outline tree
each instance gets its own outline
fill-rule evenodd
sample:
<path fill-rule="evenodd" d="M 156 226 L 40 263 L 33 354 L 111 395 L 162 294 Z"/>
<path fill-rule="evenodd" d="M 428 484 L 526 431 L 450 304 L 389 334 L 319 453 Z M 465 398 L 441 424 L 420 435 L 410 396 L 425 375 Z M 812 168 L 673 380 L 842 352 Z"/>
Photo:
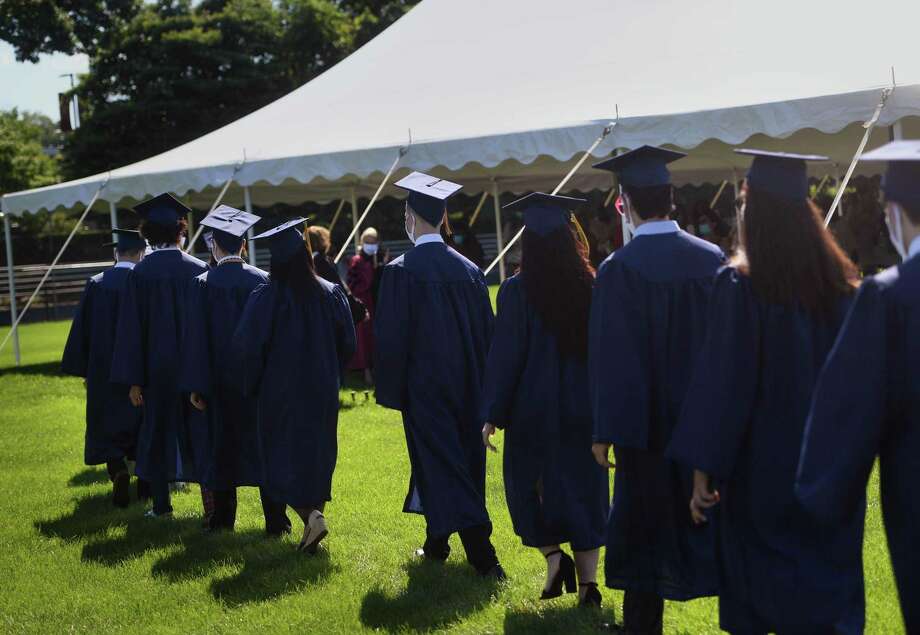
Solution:
<path fill-rule="evenodd" d="M 419 0 L 340 0 L 339 5 L 354 18 L 356 31 L 355 38 L 355 47 L 361 46 L 369 41 L 396 21 L 412 8 Z"/>
<path fill-rule="evenodd" d="M 44 153 L 42 144 L 44 132 L 42 124 L 48 120 L 40 115 L 29 113 L 20 114 L 16 109 L 9 111 L 0 111 L 0 193 L 13 192 L 53 184 L 59 180 L 58 161 Z"/>
<path fill-rule="evenodd" d="M 20 61 L 37 62 L 41 53 L 59 52 L 69 54 L 83 53 L 92 57 L 100 47 L 104 46 L 109 36 L 117 32 L 139 9 L 143 0 L 3 0 L 0 4 L 0 39 L 12 44 Z"/>

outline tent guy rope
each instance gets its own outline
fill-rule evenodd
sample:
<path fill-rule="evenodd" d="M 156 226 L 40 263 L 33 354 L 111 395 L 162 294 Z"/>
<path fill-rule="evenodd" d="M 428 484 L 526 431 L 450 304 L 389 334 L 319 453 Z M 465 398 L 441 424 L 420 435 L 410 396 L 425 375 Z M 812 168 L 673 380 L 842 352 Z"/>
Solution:
<path fill-rule="evenodd" d="M 601 134 L 589 148 L 585 152 L 579 160 L 571 169 L 554 189 L 551 194 L 556 195 L 564 186 L 587 159 L 606 137 L 611 133 L 618 123 L 618 119 L 605 126 Z M 492 263 L 485 269 L 484 274 L 488 275 L 492 270 L 504 257 L 507 253 L 520 238 L 526 228 L 522 227 L 517 233 L 503 248 Z"/>
<path fill-rule="evenodd" d="M 1 352 L 10 339 L 17 331 L 19 325 L 27 313 L 30 307 L 54 269 L 76 233 L 82 225 L 109 181 L 110 175 L 107 175 L 106 178 L 99 187 L 82 214 L 77 221 L 61 248 L 44 274 L 24 307 L 9 331 L 0 344 L 0 350 Z"/>
<path fill-rule="evenodd" d="M 892 86 L 882 90 L 880 100 L 871 118 L 864 123 L 865 132 L 843 180 L 839 185 L 833 202 L 824 220 L 825 227 L 828 227 L 841 202 L 844 193 L 857 164 L 863 153 L 867 143 L 871 135 L 890 96 L 894 91 L 896 87 L 894 80 L 892 68 Z"/>
<path fill-rule="evenodd" d="M 353 238 L 378 198 L 382 190 L 389 180 L 401 160 L 409 150 L 411 146 L 411 132 L 410 137 L 409 145 L 399 148 L 397 156 L 390 167 L 361 216 L 354 225 L 351 232 L 344 242 L 334 261 L 337 265 L 341 259 L 348 247 L 349 242 Z"/>

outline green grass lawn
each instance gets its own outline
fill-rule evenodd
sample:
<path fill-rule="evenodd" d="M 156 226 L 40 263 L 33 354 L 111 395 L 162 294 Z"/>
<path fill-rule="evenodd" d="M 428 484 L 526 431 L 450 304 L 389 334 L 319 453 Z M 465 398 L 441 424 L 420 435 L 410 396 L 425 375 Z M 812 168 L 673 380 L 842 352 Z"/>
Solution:
<path fill-rule="evenodd" d="M 127 632 L 177 633 L 423 631 L 444 629 L 459 633 L 588 632 L 602 619 L 575 609 L 573 595 L 543 603 L 537 601 L 545 566 L 542 556 L 522 547 L 513 533 L 504 498 L 500 461 L 490 454 L 487 499 L 495 527 L 495 543 L 511 582 L 497 586 L 479 580 L 464 564 L 459 540 L 453 539 L 454 553 L 446 566 L 412 563 L 408 555 L 423 541 L 423 519 L 401 513 L 409 469 L 399 415 L 364 401 L 363 391 L 344 391 L 339 426 L 339 458 L 334 484 L 334 501 L 326 507 L 330 528 L 327 553 L 311 559 L 294 551 L 301 525 L 295 519 L 295 535 L 277 543 L 263 538 L 258 493 L 252 488 L 241 489 L 236 533 L 210 537 L 199 531 L 201 502 L 196 487 L 173 498 L 177 517 L 172 521 L 143 520 L 141 506 L 120 510 L 111 507 L 105 470 L 82 465 L 83 391 L 81 380 L 57 375 L 57 366 L 69 323 L 28 324 L 22 329 L 23 367 L 15 370 L 8 349 L 0 359 L 0 633 Z M 872 481 L 865 551 L 868 632 L 899 633 L 902 627 L 879 511 L 876 478 Z M 665 622 L 666 633 L 717 633 L 717 601 L 710 599 L 667 606 Z M 604 620 L 620 614 L 621 593 L 604 590 Z"/>

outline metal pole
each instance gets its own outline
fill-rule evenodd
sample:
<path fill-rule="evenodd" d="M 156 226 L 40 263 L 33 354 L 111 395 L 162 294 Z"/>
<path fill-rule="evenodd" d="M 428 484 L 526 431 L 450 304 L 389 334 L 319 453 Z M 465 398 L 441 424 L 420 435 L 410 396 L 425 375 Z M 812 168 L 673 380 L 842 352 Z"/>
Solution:
<path fill-rule="evenodd" d="M 9 216 L 8 214 L 3 214 L 6 254 L 6 261 L 8 272 L 8 280 L 10 300 L 10 305 L 11 327 L 17 323 L 17 310 L 13 254 Z M 18 328 L 13 334 L 13 343 L 15 362 L 16 366 L 21 366 L 21 361 L 20 346 Z"/>
<path fill-rule="evenodd" d="M 835 185 L 839 193 L 842 184 L 841 182 L 839 166 L 837 163 L 834 163 L 834 175 Z M 839 201 L 838 207 L 839 215 L 842 217 L 844 214 L 844 207 L 843 202 L 842 195 L 837 195 L 841 197 Z"/>
<path fill-rule="evenodd" d="M 256 247 L 252 238 L 254 234 L 254 230 L 251 226 L 247 232 L 247 246 L 249 257 L 249 264 L 255 267 L 257 263 L 256 252 Z M 250 191 L 248 186 L 244 186 L 244 208 L 247 213 L 252 213 L 252 208 Z"/>
<path fill-rule="evenodd" d="M 501 208 L 497 181 L 493 179 L 492 184 L 492 190 L 496 230 L 497 248 L 499 255 L 504 248 L 503 234 L 501 220 Z M 506 272 L 504 258 L 499 259 L 499 269 L 500 281 L 503 282 L 506 278 Z"/>
<path fill-rule="evenodd" d="M 113 201 L 109 201 L 109 205 L 110 217 L 112 232 L 112 240 L 117 242 L 117 235 L 114 230 L 118 228 L 118 224 L 117 209 L 115 204 Z"/>
<path fill-rule="evenodd" d="M 356 197 L 355 190 L 353 187 L 350 189 L 351 207 L 353 222 L 353 228 L 356 228 L 358 223 L 358 219 L 357 202 Z M 357 253 L 359 242 L 359 236 L 357 235 L 357 231 L 353 230 L 354 244 L 355 249 Z"/>
<path fill-rule="evenodd" d="M 902 120 L 897 120 L 891 127 L 891 132 L 893 140 L 903 140 L 904 138 Z"/>

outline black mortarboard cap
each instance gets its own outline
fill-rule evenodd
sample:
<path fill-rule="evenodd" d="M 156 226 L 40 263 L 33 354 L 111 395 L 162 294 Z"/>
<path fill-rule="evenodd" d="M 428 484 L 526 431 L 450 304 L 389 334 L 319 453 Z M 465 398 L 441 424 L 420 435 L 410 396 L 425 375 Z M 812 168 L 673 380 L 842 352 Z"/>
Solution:
<path fill-rule="evenodd" d="M 106 247 L 115 247 L 119 253 L 124 253 L 141 250 L 145 248 L 147 243 L 137 230 L 118 229 L 112 230 L 116 235 L 116 240 L 105 244 Z"/>
<path fill-rule="evenodd" d="M 666 165 L 687 156 L 686 153 L 648 145 L 642 146 L 593 165 L 594 168 L 616 172 L 621 185 L 635 187 L 649 187 L 666 185 L 670 184 L 670 173 Z"/>
<path fill-rule="evenodd" d="M 585 199 L 554 195 L 537 192 L 529 194 L 506 205 L 503 209 L 524 209 L 524 224 L 527 229 L 543 237 L 561 227 L 566 226 L 570 222 L 572 211 L 585 202 Z"/>
<path fill-rule="evenodd" d="M 863 155 L 862 159 L 866 161 L 888 161 L 887 169 L 882 181 L 882 188 L 887 200 L 905 204 L 920 205 L 920 140 L 899 140 L 887 144 L 877 149 Z"/>
<path fill-rule="evenodd" d="M 291 259 L 301 249 L 306 250 L 302 232 L 295 228 L 307 221 L 307 218 L 299 217 L 268 230 L 252 238 L 252 240 L 268 239 L 269 247 L 272 258 L 278 262 L 284 262 Z"/>
<path fill-rule="evenodd" d="M 749 149 L 735 149 L 736 153 L 755 157 L 747 174 L 748 187 L 763 191 L 785 200 L 800 201 L 808 198 L 809 191 L 806 161 L 829 161 L 828 157 L 821 155 L 810 155 Z"/>
<path fill-rule="evenodd" d="M 154 197 L 137 205 L 133 209 L 142 218 L 150 222 L 161 225 L 172 226 L 176 224 L 180 218 L 185 218 L 191 210 L 167 192 Z"/>

